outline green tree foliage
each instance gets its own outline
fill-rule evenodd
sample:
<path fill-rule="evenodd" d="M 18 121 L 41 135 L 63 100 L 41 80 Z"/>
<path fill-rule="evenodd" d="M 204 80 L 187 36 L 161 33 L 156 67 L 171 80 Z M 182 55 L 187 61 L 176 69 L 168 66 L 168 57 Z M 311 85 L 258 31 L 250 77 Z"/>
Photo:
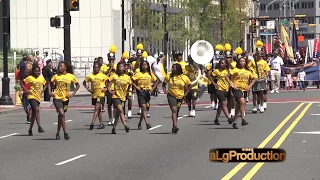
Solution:
<path fill-rule="evenodd" d="M 159 42 L 162 40 L 164 32 L 162 23 L 161 22 L 162 17 L 162 13 L 157 12 L 150 9 L 150 6 L 152 1 L 151 0 L 147 0 L 141 1 L 137 0 L 133 1 L 133 10 L 132 8 L 133 16 L 132 14 L 133 22 L 133 28 L 140 33 L 140 37 L 144 37 L 137 43 L 143 43 L 145 49 L 155 48 L 159 43 L 155 43 L 155 42 Z"/>
<path fill-rule="evenodd" d="M 230 43 L 234 44 L 240 42 L 241 39 L 243 39 L 243 34 L 244 30 L 245 22 L 244 20 L 246 16 L 246 12 L 244 11 L 248 11 L 247 6 L 248 8 L 248 4 L 246 1 L 240 0 L 224 0 L 223 3 L 223 13 L 221 19 L 222 17 L 223 23 L 223 35 L 221 44 L 222 43 Z"/>

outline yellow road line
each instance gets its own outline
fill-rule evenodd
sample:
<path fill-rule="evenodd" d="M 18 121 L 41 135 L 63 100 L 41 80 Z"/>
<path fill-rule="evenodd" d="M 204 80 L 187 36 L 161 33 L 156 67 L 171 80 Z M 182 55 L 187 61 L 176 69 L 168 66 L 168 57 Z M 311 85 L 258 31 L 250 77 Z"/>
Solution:
<path fill-rule="evenodd" d="M 274 144 L 273 148 L 279 148 L 281 144 L 282 144 L 293 129 L 303 117 L 309 108 L 311 107 L 313 103 L 309 103 L 303 110 L 299 115 L 292 123 L 283 134 L 279 139 L 275 145 Z M 250 180 L 264 164 L 264 162 L 259 162 L 250 170 L 242 180 Z"/>
<path fill-rule="evenodd" d="M 270 133 L 268 137 L 257 147 L 259 148 L 264 148 L 267 143 L 277 134 L 280 130 L 292 117 L 304 104 L 305 103 L 300 103 L 283 121 L 274 129 L 272 133 Z M 230 179 L 239 171 L 248 163 L 245 162 L 241 162 L 235 167 L 227 174 L 220 180 L 228 180 Z"/>

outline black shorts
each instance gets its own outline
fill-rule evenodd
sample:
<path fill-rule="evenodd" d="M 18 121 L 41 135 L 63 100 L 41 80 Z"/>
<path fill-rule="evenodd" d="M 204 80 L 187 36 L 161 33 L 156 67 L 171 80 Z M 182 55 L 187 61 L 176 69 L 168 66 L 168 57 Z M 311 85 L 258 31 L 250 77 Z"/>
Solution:
<path fill-rule="evenodd" d="M 236 91 L 236 89 L 232 89 L 233 96 L 234 96 L 236 100 L 237 100 L 241 98 L 246 98 L 247 96 L 247 91 L 242 91 L 237 89 Z"/>
<path fill-rule="evenodd" d="M 143 90 L 144 91 L 139 91 L 137 92 L 138 102 L 139 106 L 141 104 L 148 104 L 150 101 L 151 96 L 149 91 Z"/>
<path fill-rule="evenodd" d="M 121 105 L 123 109 L 125 105 L 125 101 L 122 101 L 122 100 L 118 98 L 114 98 L 113 100 L 112 98 L 112 103 L 115 109 L 118 105 Z"/>
<path fill-rule="evenodd" d="M 108 91 L 106 92 L 106 96 L 107 102 L 105 103 L 109 106 L 112 106 L 113 102 L 112 101 L 112 94 Z"/>
<path fill-rule="evenodd" d="M 213 84 L 209 84 L 208 87 L 208 93 L 211 94 L 215 94 L 217 90 Z"/>
<path fill-rule="evenodd" d="M 105 97 L 98 97 L 96 98 L 92 98 L 92 104 L 94 107 L 97 103 L 100 104 L 104 104 L 105 102 Z"/>
<path fill-rule="evenodd" d="M 197 91 L 199 90 L 195 89 L 191 89 L 187 95 L 186 98 L 188 100 L 197 100 Z"/>
<path fill-rule="evenodd" d="M 28 99 L 28 103 L 30 104 L 32 110 L 35 110 L 39 107 L 40 103 L 40 102 L 34 99 Z"/>
<path fill-rule="evenodd" d="M 183 99 L 178 99 L 169 94 L 167 96 L 168 102 L 170 107 L 174 107 L 175 106 L 179 108 L 180 108 L 182 103 Z"/>
<path fill-rule="evenodd" d="M 216 94 L 219 101 L 220 102 L 226 101 L 226 97 L 227 98 L 229 93 L 225 91 L 217 90 Z"/>
<path fill-rule="evenodd" d="M 68 108 L 69 100 L 65 101 L 64 101 L 57 99 L 53 99 L 53 102 L 55 107 L 58 113 L 59 111 L 59 109 L 64 109 L 64 112 L 67 112 Z"/>

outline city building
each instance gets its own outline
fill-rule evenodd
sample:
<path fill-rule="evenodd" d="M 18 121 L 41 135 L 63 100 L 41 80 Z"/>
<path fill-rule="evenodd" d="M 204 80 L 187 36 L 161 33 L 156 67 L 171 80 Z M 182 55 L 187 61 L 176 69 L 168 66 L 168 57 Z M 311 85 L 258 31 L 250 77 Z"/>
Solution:
<path fill-rule="evenodd" d="M 80 11 L 71 12 L 71 53 L 74 61 L 84 62 L 88 60 L 93 60 L 94 57 L 101 56 L 105 59 L 107 58 L 107 54 L 111 45 L 116 45 L 118 50 L 117 54 L 117 58 L 121 57 L 121 0 L 80 0 Z M 10 26 L 11 30 L 10 37 L 11 43 L 11 48 L 16 49 L 31 49 L 35 51 L 38 50 L 43 53 L 47 51 L 50 53 L 58 55 L 62 54 L 64 45 L 63 32 L 63 28 L 57 28 L 50 27 L 50 18 L 59 15 L 63 15 L 63 0 L 10 0 Z M 61 18 L 61 23 L 63 26 L 63 18 Z"/>
<path fill-rule="evenodd" d="M 278 17 L 303 16 L 307 17 L 305 18 L 294 21 L 297 23 L 297 31 L 298 35 L 304 36 L 304 41 L 298 43 L 301 45 L 307 45 L 307 40 L 317 38 L 319 38 L 320 28 L 320 18 L 315 17 L 320 15 L 320 10 L 319 12 L 320 5 L 320 1 L 316 0 L 295 0 L 290 1 L 274 0 L 260 0 L 259 16 L 263 16 L 275 18 Z M 265 21 L 260 21 L 260 28 L 265 28 L 267 24 L 267 20 Z M 291 23 L 288 25 L 292 27 Z M 292 18 L 291 21 L 292 23 Z"/>

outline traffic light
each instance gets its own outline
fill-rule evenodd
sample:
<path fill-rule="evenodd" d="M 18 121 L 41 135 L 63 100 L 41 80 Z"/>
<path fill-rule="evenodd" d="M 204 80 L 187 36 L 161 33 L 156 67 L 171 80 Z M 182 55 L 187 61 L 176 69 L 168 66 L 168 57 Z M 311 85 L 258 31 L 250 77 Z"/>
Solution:
<path fill-rule="evenodd" d="M 257 31 L 257 25 L 256 27 L 257 23 L 256 25 L 256 20 L 252 20 L 251 22 L 252 28 L 252 33 L 256 33 Z"/>
<path fill-rule="evenodd" d="M 70 11 L 79 11 L 79 0 L 69 0 L 69 7 Z"/>

